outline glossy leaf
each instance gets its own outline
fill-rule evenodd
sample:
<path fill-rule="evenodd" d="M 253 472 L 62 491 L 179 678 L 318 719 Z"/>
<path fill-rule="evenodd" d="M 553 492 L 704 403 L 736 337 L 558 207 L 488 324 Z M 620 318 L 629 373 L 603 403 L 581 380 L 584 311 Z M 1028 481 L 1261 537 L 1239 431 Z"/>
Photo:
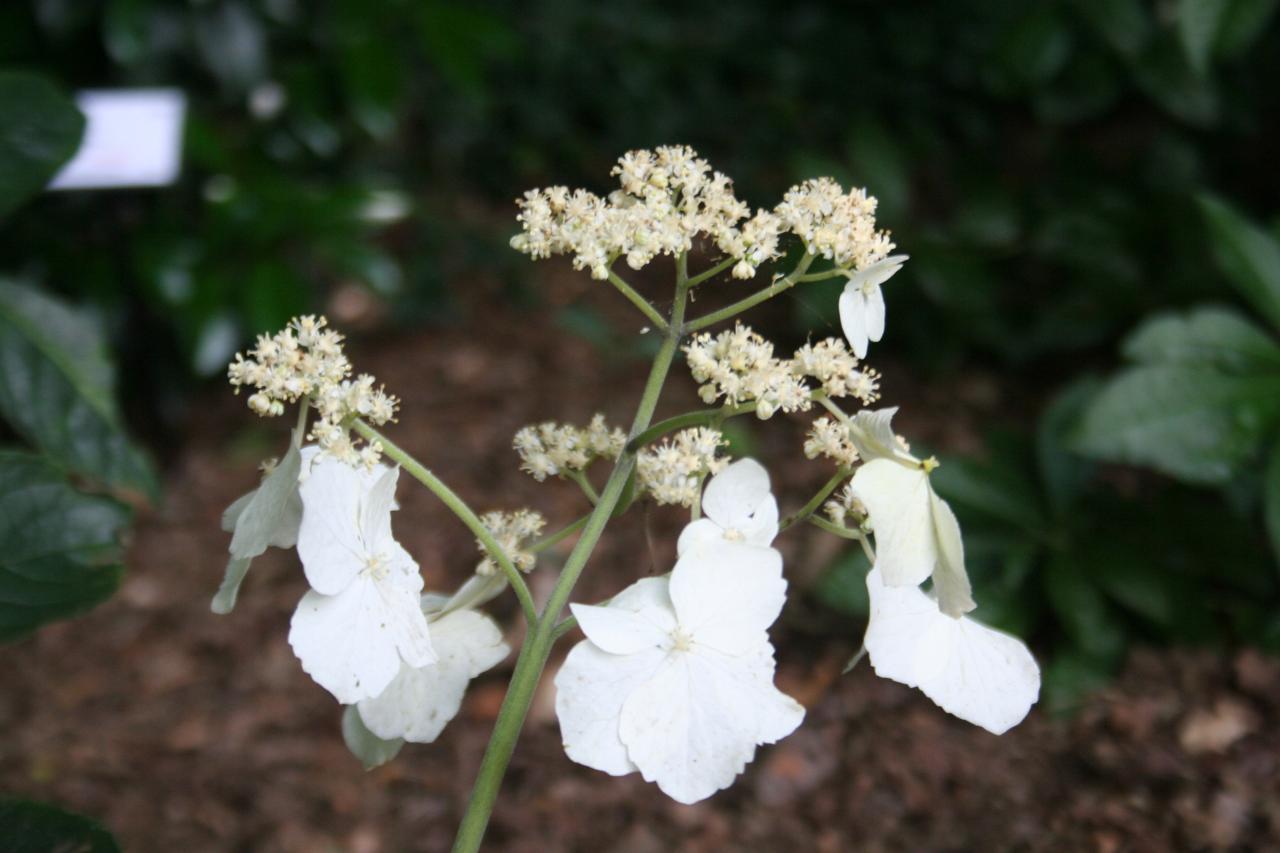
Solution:
<path fill-rule="evenodd" d="M 116 590 L 123 573 L 119 536 L 132 515 L 127 507 L 109 498 L 76 492 L 57 468 L 33 453 L 0 450 L 0 640 L 9 640 L 26 633 L 44 623 L 74 615 L 106 599 Z"/>
<path fill-rule="evenodd" d="M 1276 329 L 1280 329 L 1280 240 L 1252 223 L 1223 202 L 1209 196 L 1202 196 L 1198 201 L 1206 219 L 1218 262 L 1229 279 L 1256 310 Z"/>
<path fill-rule="evenodd" d="M 1261 372 L 1280 372 L 1280 347 L 1273 338 L 1235 310 L 1215 307 L 1201 307 L 1184 314 L 1161 314 L 1147 320 L 1125 342 L 1124 353 L 1131 360 L 1144 363 L 1157 364 L 1217 367 L 1226 372 L 1246 375 Z"/>
<path fill-rule="evenodd" d="M 103 337 L 95 322 L 62 302 L 31 287 L 0 281 L 0 414 L 22 436 L 60 466 L 115 488 L 136 491 L 154 497 L 159 491 L 155 475 L 146 457 L 128 441 L 114 397 L 114 369 Z"/>
<path fill-rule="evenodd" d="M 58 170 L 77 151 L 84 126 L 84 118 L 76 106 L 47 79 L 33 74 L 5 72 L 0 74 L 0 217 L 5 216 L 29 197 L 42 190 Z"/>
<path fill-rule="evenodd" d="M 1133 367 L 1111 379 L 1087 408 L 1073 444 L 1083 452 L 1106 460 L 1149 466 L 1173 476 L 1200 483 L 1224 483 L 1256 449 L 1280 415 L 1280 374 L 1249 376 L 1226 375 L 1214 369 L 1176 365 Z"/>

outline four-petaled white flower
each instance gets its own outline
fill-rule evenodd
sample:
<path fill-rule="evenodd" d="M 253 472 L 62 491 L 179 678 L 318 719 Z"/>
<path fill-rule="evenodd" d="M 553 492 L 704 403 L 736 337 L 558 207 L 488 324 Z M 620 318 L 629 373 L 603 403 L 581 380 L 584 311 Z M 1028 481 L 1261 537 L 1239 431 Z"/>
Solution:
<path fill-rule="evenodd" d="M 865 358 L 869 343 L 881 340 L 885 325 L 885 306 L 881 285 L 895 274 L 907 259 L 907 255 L 892 255 L 850 275 L 838 302 L 842 328 L 855 354 L 859 359 Z"/>
<path fill-rule="evenodd" d="M 803 719 L 804 708 L 773 686 L 774 658 L 766 630 L 780 612 L 785 596 L 781 557 L 775 549 L 723 541 L 714 547 L 693 547 L 680 557 L 670 577 L 643 579 L 619 593 L 605 606 L 572 605 L 573 611 L 587 638 L 572 649 L 556 678 L 556 708 L 566 752 L 574 761 L 616 776 L 638 771 L 679 803 L 695 803 L 729 786 L 754 757 L 756 746 L 774 742 L 791 733 Z"/>
<path fill-rule="evenodd" d="M 401 739 L 411 742 L 428 743 L 435 741 L 445 726 L 457 713 L 470 680 L 501 662 L 511 652 L 497 624 L 489 616 L 470 609 L 446 610 L 428 614 L 432 641 L 439 659 L 425 666 L 414 667 L 402 661 L 398 674 L 377 697 L 362 699 L 357 706 L 361 719 L 369 730 L 384 740 Z M 423 604 L 429 608 L 436 598 L 424 595 Z"/>
<path fill-rule="evenodd" d="M 937 601 L 916 586 L 887 586 L 879 568 L 872 568 L 866 580 L 870 601 L 870 619 L 863 643 L 876 674 L 919 689 L 945 711 L 996 734 L 1002 734 L 1023 720 L 1039 696 L 1040 670 L 1023 641 L 966 617 L 954 618 L 941 612 Z"/>
<path fill-rule="evenodd" d="M 882 410 L 854 422 L 861 432 L 856 438 L 861 451 L 879 448 L 879 455 L 858 468 L 851 481 L 850 491 L 866 508 L 875 540 L 876 566 L 889 586 L 916 586 L 932 576 L 941 611 L 956 618 L 976 607 L 964 563 L 963 545 L 958 523 L 949 505 L 934 493 L 928 474 L 937 463 L 933 460 L 921 461 L 902 450 L 893 438 L 889 422 L 894 410 Z"/>
<path fill-rule="evenodd" d="M 770 546 L 778 531 L 778 508 L 771 490 L 769 477 L 764 467 L 752 459 L 742 459 L 733 463 L 711 478 L 704 491 L 701 504 L 705 517 L 691 522 L 682 531 L 677 544 L 678 555 L 683 555 L 694 547 L 731 542 L 737 542 L 764 547 Z"/>
<path fill-rule="evenodd" d="M 402 662 L 417 668 L 437 660 L 418 598 L 424 584 L 416 563 L 392 536 L 390 519 L 399 469 L 389 469 L 371 483 L 367 475 L 326 453 L 316 458 L 299 489 L 304 508 L 296 545 L 311 590 L 301 600 L 292 618 L 289 640 L 305 671 L 346 705 L 381 694 L 400 671 Z"/>

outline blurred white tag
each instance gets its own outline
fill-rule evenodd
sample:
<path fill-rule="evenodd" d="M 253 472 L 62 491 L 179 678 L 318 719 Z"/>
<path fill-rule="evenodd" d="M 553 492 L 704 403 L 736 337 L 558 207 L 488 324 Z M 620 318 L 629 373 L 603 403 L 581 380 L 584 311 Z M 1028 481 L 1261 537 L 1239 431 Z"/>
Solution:
<path fill-rule="evenodd" d="M 77 105 L 86 116 L 86 126 L 80 148 L 49 185 L 49 189 L 78 189 L 169 185 L 175 181 L 180 171 L 185 98 L 181 91 L 173 89 L 136 89 L 132 90 L 89 90 L 76 94 Z"/>

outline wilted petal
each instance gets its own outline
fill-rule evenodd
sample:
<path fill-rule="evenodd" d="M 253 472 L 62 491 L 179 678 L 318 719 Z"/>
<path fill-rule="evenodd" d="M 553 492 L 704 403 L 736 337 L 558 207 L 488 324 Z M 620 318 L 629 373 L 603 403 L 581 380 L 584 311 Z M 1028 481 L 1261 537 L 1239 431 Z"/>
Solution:
<path fill-rule="evenodd" d="M 933 589 L 937 596 L 940 610 L 946 615 L 958 617 L 976 608 L 964 562 L 963 544 L 958 522 L 949 505 L 930 490 L 932 512 L 938 545 L 938 561 L 933 574 Z"/>

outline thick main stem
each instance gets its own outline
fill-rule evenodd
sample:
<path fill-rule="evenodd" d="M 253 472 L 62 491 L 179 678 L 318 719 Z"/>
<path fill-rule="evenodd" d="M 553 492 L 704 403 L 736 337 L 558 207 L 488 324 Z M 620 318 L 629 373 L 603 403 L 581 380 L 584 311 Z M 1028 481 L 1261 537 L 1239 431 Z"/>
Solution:
<path fill-rule="evenodd" d="M 556 636 L 557 619 L 621 497 L 635 464 L 635 452 L 624 450 L 615 465 L 597 503 L 563 569 L 547 604 L 522 648 L 476 779 L 468 806 L 455 839 L 453 853 L 473 853 L 479 849 L 507 767 Z M 662 345 L 655 358 L 630 430 L 630 438 L 639 435 L 650 423 L 684 331 L 684 314 L 689 286 L 684 259 L 679 259 L 675 302 Z"/>

